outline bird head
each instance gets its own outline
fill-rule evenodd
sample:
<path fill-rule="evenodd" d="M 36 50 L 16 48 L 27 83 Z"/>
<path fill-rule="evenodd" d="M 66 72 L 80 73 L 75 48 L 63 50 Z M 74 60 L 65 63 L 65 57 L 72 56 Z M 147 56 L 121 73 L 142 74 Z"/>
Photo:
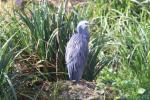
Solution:
<path fill-rule="evenodd" d="M 80 21 L 77 26 L 77 32 L 79 33 L 88 32 L 88 30 L 89 22 L 85 20 L 81 21 Z"/>

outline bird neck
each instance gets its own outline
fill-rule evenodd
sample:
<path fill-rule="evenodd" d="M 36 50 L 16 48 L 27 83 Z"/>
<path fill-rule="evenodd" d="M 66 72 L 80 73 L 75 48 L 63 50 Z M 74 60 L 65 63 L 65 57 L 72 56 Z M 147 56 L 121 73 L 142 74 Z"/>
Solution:
<path fill-rule="evenodd" d="M 82 34 L 88 41 L 89 39 L 89 33 L 87 29 L 78 28 L 80 29 L 78 30 L 77 30 L 79 34 Z"/>

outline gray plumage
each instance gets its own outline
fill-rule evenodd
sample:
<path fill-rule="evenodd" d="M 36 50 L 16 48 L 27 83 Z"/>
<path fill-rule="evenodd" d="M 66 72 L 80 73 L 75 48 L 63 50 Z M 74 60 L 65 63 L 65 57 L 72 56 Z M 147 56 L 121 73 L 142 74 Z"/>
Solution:
<path fill-rule="evenodd" d="M 89 37 L 88 26 L 89 25 L 88 21 L 83 21 L 79 22 L 79 23 L 77 27 L 77 33 L 73 35 L 67 44 L 65 56 L 66 63 L 68 71 L 69 77 L 70 80 L 74 80 L 78 81 L 82 78 L 83 70 L 84 72 L 84 67 L 87 61 L 89 51 L 88 48 Z"/>

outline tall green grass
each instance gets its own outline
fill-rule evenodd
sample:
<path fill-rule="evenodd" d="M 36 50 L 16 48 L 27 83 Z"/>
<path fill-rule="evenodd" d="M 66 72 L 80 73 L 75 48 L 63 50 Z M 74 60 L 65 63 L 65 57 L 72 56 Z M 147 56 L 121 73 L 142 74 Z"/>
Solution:
<path fill-rule="evenodd" d="M 149 28 L 149 21 L 150 23 L 149 16 L 149 7 L 147 7 L 147 3 L 136 1 L 136 2 L 128 0 L 122 1 L 117 1 L 114 0 L 109 2 L 100 1 L 102 2 L 96 5 L 95 6 L 95 3 L 91 4 L 91 5 L 96 7 L 93 7 L 92 11 L 99 11 L 94 13 L 93 16 L 97 15 L 99 19 L 104 18 L 101 22 L 102 23 L 101 27 L 104 27 L 103 32 L 113 38 L 113 41 L 109 42 L 109 45 L 106 46 L 106 49 L 111 49 L 110 51 L 105 53 L 111 53 L 112 56 L 113 54 L 113 59 L 110 63 L 109 67 L 104 69 L 100 75 L 98 79 L 98 83 L 100 78 L 101 81 L 112 81 L 112 85 L 117 88 L 118 88 L 120 92 L 119 93 L 120 95 L 124 94 L 127 97 L 133 97 L 134 99 L 142 97 L 144 94 L 146 99 L 150 98 L 146 92 L 142 94 L 141 95 L 138 91 L 142 88 L 146 90 L 144 91 L 149 91 L 149 80 L 150 76 L 149 71 L 150 71 L 149 62 L 149 49 L 150 51 L 149 42 L 149 37 L 150 33 Z M 102 9 L 100 10 L 95 10 L 97 9 Z"/>
<path fill-rule="evenodd" d="M 14 96 L 14 99 L 17 100 L 17 98 L 15 90 L 12 84 L 11 80 L 8 75 L 10 72 L 10 67 L 13 61 L 12 60 L 13 56 L 14 56 L 13 52 L 13 48 L 12 39 L 16 34 L 15 32 L 15 34 L 11 36 L 8 40 L 5 40 L 5 42 L 0 48 L 0 87 L 1 91 L 0 93 L 2 97 L 0 97 L 2 100 L 3 96 L 4 98 L 8 96 L 8 95 L 5 89 L 4 88 L 5 85 L 8 84 L 8 88 L 9 86 L 11 92 Z"/>

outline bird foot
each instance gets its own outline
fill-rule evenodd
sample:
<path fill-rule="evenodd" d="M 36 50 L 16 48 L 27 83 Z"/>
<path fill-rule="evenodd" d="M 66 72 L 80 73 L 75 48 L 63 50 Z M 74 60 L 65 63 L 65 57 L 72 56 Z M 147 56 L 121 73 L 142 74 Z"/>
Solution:
<path fill-rule="evenodd" d="M 72 85 L 76 85 L 77 83 L 77 81 L 75 80 L 71 80 L 72 84 Z"/>

